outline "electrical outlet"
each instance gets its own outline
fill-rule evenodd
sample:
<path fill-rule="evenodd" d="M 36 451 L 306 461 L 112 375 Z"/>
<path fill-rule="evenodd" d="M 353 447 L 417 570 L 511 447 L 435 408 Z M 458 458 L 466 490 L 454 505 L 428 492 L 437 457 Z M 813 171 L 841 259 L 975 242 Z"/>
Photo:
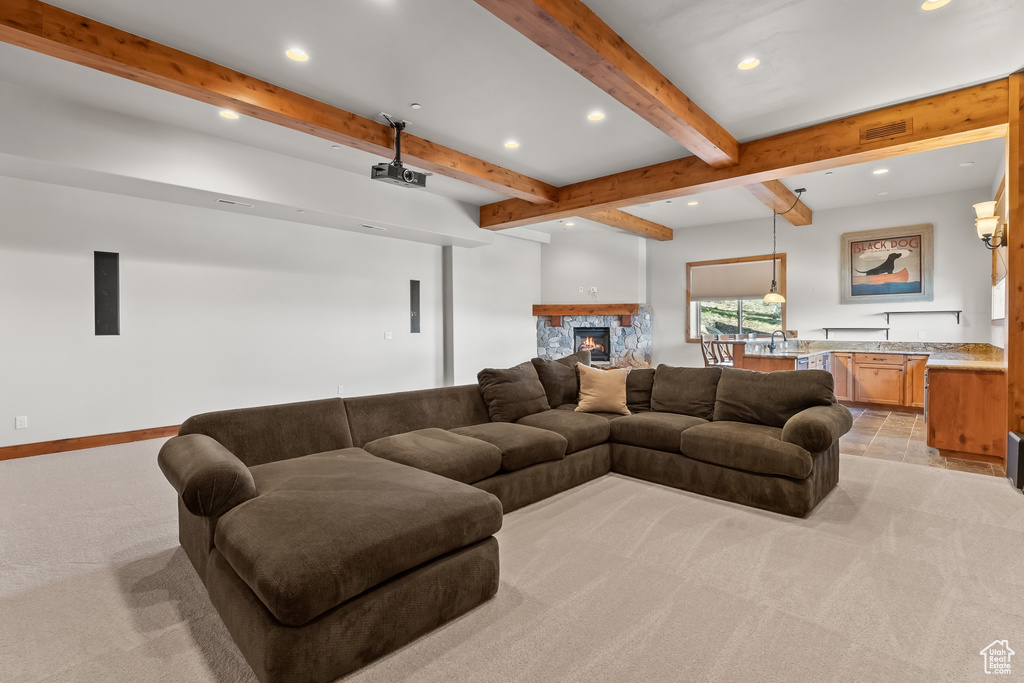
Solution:
<path fill-rule="evenodd" d="M 28 429 L 28 416 L 17 416 L 16 419 L 15 429 Z"/>
<path fill-rule="evenodd" d="M 590 293 L 594 294 L 598 294 L 597 293 L 598 290 L 596 286 L 591 286 L 590 289 Z"/>
<path fill-rule="evenodd" d="M 387 340 L 391 340 L 392 338 L 392 332 L 386 331 L 388 332 L 384 332 L 384 339 Z"/>
<path fill-rule="evenodd" d="M 338 395 L 340 396 L 344 396 L 344 385 L 338 385 Z"/>
<path fill-rule="evenodd" d="M 918 332 L 918 335 L 919 339 L 924 339 L 926 338 L 926 334 L 925 331 L 922 330 Z"/>

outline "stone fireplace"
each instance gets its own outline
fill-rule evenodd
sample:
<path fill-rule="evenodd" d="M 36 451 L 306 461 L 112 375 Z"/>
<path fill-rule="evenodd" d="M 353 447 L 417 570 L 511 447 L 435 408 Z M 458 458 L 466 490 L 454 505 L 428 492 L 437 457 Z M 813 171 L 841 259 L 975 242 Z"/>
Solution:
<path fill-rule="evenodd" d="M 645 304 L 607 305 L 582 305 L 539 305 L 534 307 L 534 313 L 537 317 L 538 357 L 546 359 L 555 359 L 569 355 L 580 349 L 582 344 L 604 345 L 607 350 L 607 357 L 591 348 L 592 364 L 614 367 L 648 367 L 651 363 L 652 335 L 652 311 L 650 306 Z M 602 331 L 598 336 L 593 333 L 595 329 Z M 577 332 L 590 332 L 581 335 Z"/>

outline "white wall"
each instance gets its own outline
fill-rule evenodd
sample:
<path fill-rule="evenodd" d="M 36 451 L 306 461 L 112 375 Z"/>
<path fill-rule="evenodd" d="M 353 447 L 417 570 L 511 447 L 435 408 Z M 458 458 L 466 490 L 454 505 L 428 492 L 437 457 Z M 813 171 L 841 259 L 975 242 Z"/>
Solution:
<path fill-rule="evenodd" d="M 441 385 L 441 247 L 0 177 L 0 388 L 0 446 L 177 424 L 192 414 L 215 409 L 336 396 L 341 383 L 347 396 L 431 387 Z M 121 336 L 93 336 L 93 250 L 120 253 Z M 409 279 L 421 280 L 422 333 L 409 333 Z M 14 417 L 28 415 L 30 429 L 14 431 Z"/>
<path fill-rule="evenodd" d="M 542 246 L 542 303 L 559 304 L 591 303 L 596 300 L 589 294 L 590 286 L 598 287 L 596 303 L 647 303 L 647 264 L 648 240 L 615 229 L 602 227 L 559 231 L 552 234 L 550 243 Z"/>
<path fill-rule="evenodd" d="M 453 247 L 454 325 L 454 384 L 475 383 L 478 370 L 487 367 L 509 367 L 536 356 L 536 328 L 531 306 L 541 300 L 541 244 L 497 235 L 494 244 L 481 248 L 470 249 Z"/>
<path fill-rule="evenodd" d="M 979 243 L 973 225 L 972 203 L 989 199 L 990 189 L 986 187 L 975 190 L 826 211 L 815 211 L 813 225 L 799 228 L 779 220 L 778 250 L 787 254 L 787 328 L 797 330 L 801 339 L 824 339 L 823 326 L 885 326 L 885 318 L 878 313 L 884 310 L 963 309 L 960 326 L 951 314 L 892 316 L 890 341 L 974 342 L 988 343 L 992 337 L 990 318 L 990 252 Z M 685 264 L 689 262 L 771 253 L 771 223 L 766 219 L 676 230 L 674 242 L 650 244 L 649 259 L 654 322 L 654 364 L 702 365 L 699 346 L 685 342 Z M 840 305 L 839 248 L 841 233 L 932 222 L 934 225 L 934 301 L 913 303 Z M 837 338 L 864 340 L 885 339 L 880 332 L 843 332 Z"/>

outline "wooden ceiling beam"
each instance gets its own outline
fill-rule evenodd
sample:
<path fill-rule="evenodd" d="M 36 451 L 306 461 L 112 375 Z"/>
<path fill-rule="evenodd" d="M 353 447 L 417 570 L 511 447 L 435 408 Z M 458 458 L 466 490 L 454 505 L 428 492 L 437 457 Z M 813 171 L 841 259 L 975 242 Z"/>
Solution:
<path fill-rule="evenodd" d="M 668 227 L 619 210 L 611 209 L 581 214 L 581 217 L 596 222 L 644 237 L 662 241 L 671 241 L 674 236 L 674 231 Z"/>
<path fill-rule="evenodd" d="M 798 196 L 779 180 L 773 180 L 765 182 L 749 185 L 745 187 L 751 194 L 780 216 L 795 226 L 802 226 L 811 225 L 813 216 L 812 211 L 806 204 L 799 200 Z"/>
<path fill-rule="evenodd" d="M 0 41 L 6 42 L 207 103 L 363 151 L 390 157 L 393 153 L 393 130 L 387 125 L 323 103 L 231 69 L 36 0 L 3 0 L 0 4 Z M 403 159 L 419 168 L 532 203 L 554 203 L 558 192 L 554 186 L 413 135 L 403 135 Z"/>
<path fill-rule="evenodd" d="M 580 0 L 475 0 L 483 7 L 599 87 L 672 138 L 709 165 L 717 167 L 734 165 L 739 161 L 739 144 L 736 140 L 606 24 Z"/>
<path fill-rule="evenodd" d="M 1006 133 L 1008 117 L 1008 79 L 1004 79 L 843 118 L 741 144 L 739 165 L 714 169 L 693 156 L 622 172 L 562 187 L 556 204 L 540 207 L 513 199 L 482 206 L 480 226 L 496 230 L 603 210 L 753 184 L 811 172 L 1001 137 Z"/>

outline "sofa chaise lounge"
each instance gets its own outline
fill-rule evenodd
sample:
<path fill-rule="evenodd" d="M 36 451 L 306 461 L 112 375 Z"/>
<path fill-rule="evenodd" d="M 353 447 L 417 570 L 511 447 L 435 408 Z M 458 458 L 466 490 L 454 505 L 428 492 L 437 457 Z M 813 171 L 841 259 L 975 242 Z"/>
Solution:
<path fill-rule="evenodd" d="M 493 535 L 500 529 L 502 514 L 613 472 L 788 515 L 806 516 L 838 482 L 838 439 L 853 425 L 849 411 L 835 401 L 830 373 L 813 370 L 765 374 L 736 369 L 659 367 L 631 371 L 626 378 L 625 397 L 629 414 L 579 412 L 576 362 L 590 363 L 586 353 L 555 361 L 534 360 L 511 369 L 481 371 L 479 384 L 345 399 L 331 399 L 208 413 L 189 418 L 160 451 L 159 465 L 178 493 L 179 540 L 210 594 L 211 600 L 256 676 L 263 682 L 331 681 L 407 643 L 491 598 L 498 589 L 498 547 Z"/>

